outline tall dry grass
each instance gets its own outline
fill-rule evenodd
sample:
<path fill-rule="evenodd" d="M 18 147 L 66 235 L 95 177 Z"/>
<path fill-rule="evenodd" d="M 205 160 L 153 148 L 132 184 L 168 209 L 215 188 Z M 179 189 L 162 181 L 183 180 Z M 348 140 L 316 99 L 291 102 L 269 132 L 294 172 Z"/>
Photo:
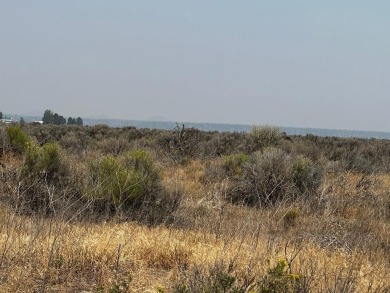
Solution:
<path fill-rule="evenodd" d="M 182 194 L 182 199 L 169 225 L 148 226 L 135 222 L 124 222 L 116 218 L 106 221 L 77 221 L 60 213 L 44 217 L 40 215 L 23 215 L 13 207 L 9 197 L 17 195 L 17 190 L 6 177 L 17 173 L 18 158 L 6 153 L 1 156 L 1 172 L 0 231 L 0 292 L 158 292 L 173 292 L 177 284 L 185 285 L 189 288 L 199 288 L 209 282 L 214 271 L 219 270 L 236 278 L 236 285 L 256 293 L 256 283 L 282 260 L 287 263 L 286 274 L 298 276 L 305 282 L 300 292 L 390 292 L 390 286 L 390 174 L 363 174 L 348 172 L 328 173 L 317 195 L 310 198 L 298 198 L 292 201 L 282 201 L 270 207 L 254 208 L 231 204 L 226 195 L 230 183 L 228 178 L 213 174 L 217 180 L 209 180 L 209 167 L 220 164 L 218 159 L 192 160 L 183 165 L 159 160 L 163 184 L 168 192 Z M 73 162 L 73 169 L 84 169 L 75 156 L 67 158 Z"/>
<path fill-rule="evenodd" d="M 157 287 L 169 289 L 179 278 L 183 278 L 192 268 L 210 268 L 218 264 L 232 265 L 232 269 L 239 280 L 260 276 L 281 259 L 291 260 L 291 271 L 310 277 L 311 290 L 323 292 L 347 280 L 353 283 L 354 292 L 366 292 L 371 288 L 385 289 L 389 282 L 388 256 L 382 251 L 374 251 L 370 253 L 357 249 L 349 250 L 342 247 L 324 246 L 314 241 L 289 236 L 289 233 L 277 235 L 259 229 L 252 231 L 246 227 L 242 227 L 242 234 L 222 233 L 217 239 L 216 234 L 202 231 L 157 227 L 151 228 L 134 223 L 106 223 L 94 224 L 68 223 L 58 220 L 17 216 L 13 212 L 1 207 L 0 274 L 1 280 L 0 291 L 5 292 L 94 292 L 104 289 L 106 293 L 117 285 L 122 286 L 123 292 L 155 292 Z"/>

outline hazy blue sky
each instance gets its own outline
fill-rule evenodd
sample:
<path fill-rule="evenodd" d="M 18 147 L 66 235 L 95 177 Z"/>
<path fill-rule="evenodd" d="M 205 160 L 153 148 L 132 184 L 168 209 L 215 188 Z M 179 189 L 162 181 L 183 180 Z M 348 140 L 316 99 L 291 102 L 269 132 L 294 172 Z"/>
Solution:
<path fill-rule="evenodd" d="M 42 0 L 0 0 L 0 111 L 19 114 L 42 113 L 47 108 L 64 115 L 87 117 L 99 115 L 128 119 L 147 119 L 162 115 L 173 121 L 214 122 L 349 129 L 390 131 L 390 1 L 329 0 L 325 1 L 305 0 L 266 1 L 198 0 L 194 1 L 68 0 L 64 1 Z"/>

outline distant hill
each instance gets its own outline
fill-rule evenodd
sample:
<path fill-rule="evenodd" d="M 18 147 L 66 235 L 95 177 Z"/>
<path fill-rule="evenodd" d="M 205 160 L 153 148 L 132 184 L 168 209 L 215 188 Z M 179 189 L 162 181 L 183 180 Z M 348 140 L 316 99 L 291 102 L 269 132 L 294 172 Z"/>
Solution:
<path fill-rule="evenodd" d="M 155 116 L 153 117 L 152 117 L 146 120 L 147 121 L 153 121 L 166 122 L 170 122 L 173 120 L 163 116 Z"/>

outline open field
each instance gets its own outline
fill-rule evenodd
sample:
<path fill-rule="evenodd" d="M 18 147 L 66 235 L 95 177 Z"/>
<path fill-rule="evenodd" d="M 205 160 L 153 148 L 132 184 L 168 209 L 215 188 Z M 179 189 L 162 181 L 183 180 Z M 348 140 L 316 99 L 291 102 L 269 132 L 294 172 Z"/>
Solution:
<path fill-rule="evenodd" d="M 0 291 L 5 292 L 390 292 L 390 176 L 388 163 L 390 150 L 389 141 L 299 137 L 286 137 L 270 129 L 258 129 L 249 134 L 200 133 L 182 128 L 171 132 L 128 129 L 112 129 L 101 126 L 91 127 L 65 127 L 25 126 L 22 133 L 29 133 L 26 147 L 2 127 L 0 242 Z M 109 158 L 110 173 L 102 173 L 104 158 Z M 121 155 L 140 149 L 147 150 L 148 157 L 143 153 L 131 153 L 130 158 Z M 130 181 L 138 171 L 143 172 L 141 181 Z M 140 182 L 149 184 L 141 191 L 133 188 Z M 251 193 L 252 187 L 257 190 L 258 201 L 254 201 Z M 266 174 L 268 160 L 276 167 Z M 137 169 L 138 162 L 145 162 L 142 170 Z M 120 164 L 131 164 L 130 172 Z M 311 172 L 296 173 L 304 167 Z M 58 143 L 58 149 L 45 144 Z M 269 183 L 276 181 L 267 194 Z M 317 169 L 321 169 L 321 175 L 314 176 Z M 262 182 L 264 174 L 272 175 Z M 238 157 L 228 157 L 236 154 L 245 154 Z M 313 186 L 310 180 L 314 180 L 319 183 Z M 149 155 L 154 169 L 149 165 Z M 116 184 L 105 185 L 110 180 Z M 132 190 L 124 199 L 127 190 Z"/>

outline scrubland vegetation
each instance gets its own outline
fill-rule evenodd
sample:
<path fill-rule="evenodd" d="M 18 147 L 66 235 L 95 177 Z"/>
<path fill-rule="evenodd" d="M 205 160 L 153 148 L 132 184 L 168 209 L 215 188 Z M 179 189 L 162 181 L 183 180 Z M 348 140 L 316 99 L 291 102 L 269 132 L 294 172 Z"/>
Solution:
<path fill-rule="evenodd" d="M 251 133 L 230 133 L 204 132 L 179 126 L 171 131 L 128 128 L 110 128 L 104 125 L 90 127 L 73 125 L 0 125 L 0 292 L 11 292 L 222 292 L 390 292 L 390 141 L 308 136 L 287 136 L 275 128 L 254 126 Z"/>

